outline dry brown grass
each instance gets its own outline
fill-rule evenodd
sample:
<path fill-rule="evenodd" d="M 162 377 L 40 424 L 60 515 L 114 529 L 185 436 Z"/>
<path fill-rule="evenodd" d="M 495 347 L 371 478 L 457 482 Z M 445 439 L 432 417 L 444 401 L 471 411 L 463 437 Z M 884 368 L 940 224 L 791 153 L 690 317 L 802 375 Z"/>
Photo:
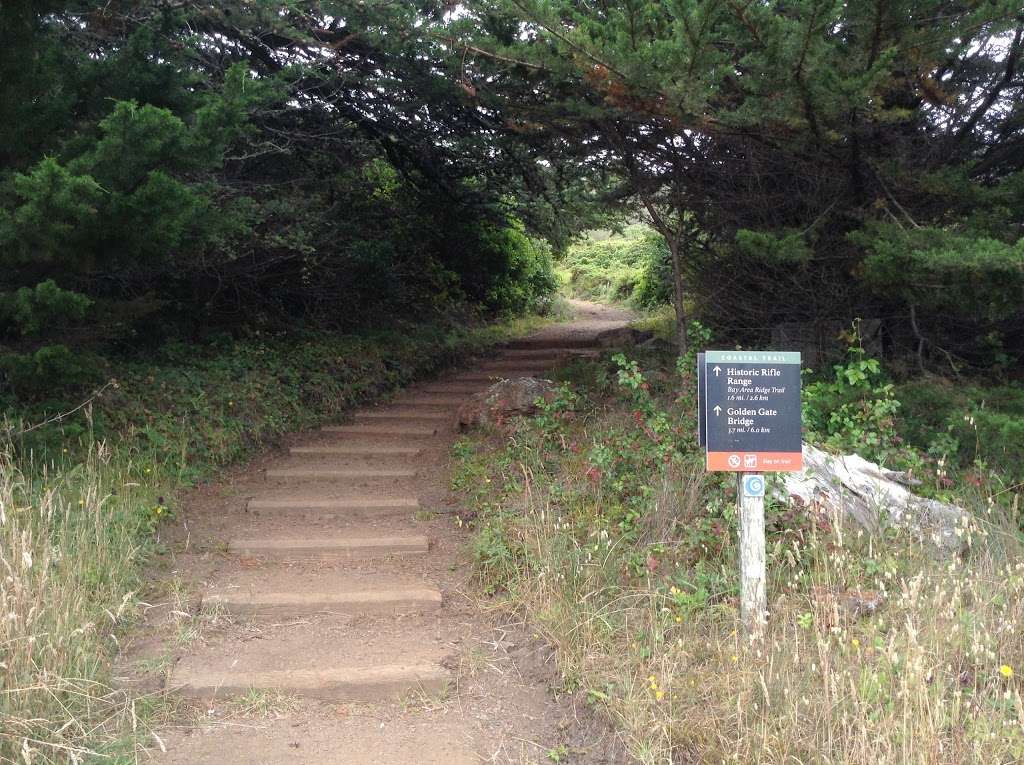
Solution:
<path fill-rule="evenodd" d="M 103 731 L 129 730 L 136 721 L 136 707 L 128 695 L 110 687 L 107 659 L 116 645 L 118 631 L 135 615 L 139 555 L 143 555 L 137 532 L 140 499 L 126 473 L 112 466 L 106 448 L 96 446 L 85 461 L 67 469 L 42 465 L 29 474 L 18 469 L 8 453 L 0 452 L 0 763 L 81 762 L 90 752 L 90 745 L 105 738 Z"/>
<path fill-rule="evenodd" d="M 567 684 L 580 684 L 615 720 L 632 754 L 643 763 L 737 762 L 742 763 L 901 763 L 940 764 L 1016 762 L 1024 758 L 1024 706 L 1021 695 L 1024 666 L 1024 557 L 1016 531 L 985 513 L 963 531 L 971 546 L 962 558 L 941 559 L 906 536 L 870 539 L 849 530 L 813 531 L 770 549 L 770 626 L 763 642 L 748 643 L 736 633 L 737 609 L 732 598 L 715 599 L 683 618 L 673 604 L 661 570 L 640 581 L 623 576 L 621 541 L 599 531 L 581 535 L 581 519 L 603 500 L 574 463 L 559 472 L 557 499 L 528 480 L 525 493 L 506 502 L 526 512 L 501 514 L 504 538 L 528 564 L 515 567 L 505 582 L 510 599 L 556 646 Z M 660 487 L 658 505 L 642 534 L 646 542 L 671 542 L 663 512 L 700 513 L 700 474 L 673 477 Z M 843 593 L 873 590 L 885 604 L 871 616 L 844 607 Z"/>

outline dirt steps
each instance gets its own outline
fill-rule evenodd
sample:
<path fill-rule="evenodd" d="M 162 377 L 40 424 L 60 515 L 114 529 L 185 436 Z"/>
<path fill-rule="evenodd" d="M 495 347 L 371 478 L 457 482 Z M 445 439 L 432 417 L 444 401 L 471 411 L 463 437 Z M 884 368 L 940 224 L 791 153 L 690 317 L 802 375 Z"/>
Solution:
<path fill-rule="evenodd" d="M 412 388 L 383 405 L 354 412 L 352 421 L 328 426 L 288 449 L 288 458 L 265 467 L 263 485 L 252 481 L 239 488 L 237 517 L 248 524 L 223 537 L 218 548 L 206 543 L 196 555 L 214 555 L 215 564 L 202 599 L 204 616 L 227 617 L 227 624 L 189 651 L 170 671 L 166 686 L 183 697 L 206 703 L 259 690 L 330 702 L 378 702 L 419 695 L 438 696 L 454 683 L 452 657 L 462 651 L 468 602 L 461 594 L 453 542 L 436 536 L 443 525 L 428 525 L 429 534 L 417 533 L 416 524 L 434 517 L 423 511 L 446 499 L 438 490 L 454 428 L 454 410 L 498 379 L 540 374 L 578 353 L 587 353 L 584 342 L 556 337 L 513 343 L 500 357 L 478 363 L 473 369 Z M 314 761 L 328 763 L 459 764 L 478 760 L 459 745 L 430 738 L 430 746 L 406 748 L 383 742 L 371 759 L 360 759 L 368 750 L 361 744 L 346 746 L 343 760 L 330 756 Z M 263 746 L 236 747 L 237 755 L 215 760 L 228 764 L 261 761 Z M 434 759 L 444 744 L 452 756 Z M 186 748 L 193 752 L 203 742 L 190 741 Z M 284 752 L 273 763 L 290 761 Z M 190 761 L 181 754 L 173 762 Z"/>
<path fill-rule="evenodd" d="M 312 467 L 308 468 L 267 469 L 264 476 L 269 480 L 286 481 L 290 480 L 327 481 L 414 478 L 418 475 L 415 469 L 396 468 L 341 468 Z"/>
<path fill-rule="evenodd" d="M 172 671 L 167 685 L 185 697 L 206 701 L 244 694 L 254 689 L 332 701 L 374 701 L 394 699 L 413 693 L 438 693 L 450 682 L 450 675 L 443 665 L 452 648 L 448 642 L 434 637 L 429 626 L 436 615 L 401 618 L 390 616 L 337 617 L 311 616 L 281 624 L 256 623 L 244 629 L 231 630 L 218 641 L 198 648 L 181 659 Z"/>
<path fill-rule="evenodd" d="M 436 395 L 421 395 L 407 398 L 399 399 L 394 402 L 395 406 L 416 407 L 426 407 L 452 409 L 461 406 L 465 401 L 465 397 L 446 396 Z"/>
<path fill-rule="evenodd" d="M 515 379 L 525 377 L 532 377 L 541 373 L 537 370 L 514 370 L 494 372 L 470 372 L 462 374 L 456 377 L 452 379 L 459 382 L 479 382 L 488 385 L 503 379 Z"/>
<path fill-rule="evenodd" d="M 356 521 L 363 519 L 401 516 L 406 517 L 420 510 L 421 505 L 417 497 L 399 497 L 393 498 L 369 496 L 359 497 L 333 497 L 318 495 L 307 496 L 261 497 L 249 499 L 245 510 L 256 515 L 269 514 L 288 517 L 297 520 L 312 518 L 324 520 L 342 519 Z"/>
<path fill-rule="evenodd" d="M 575 348 L 567 347 L 561 347 L 539 348 L 535 347 L 513 348 L 505 348 L 502 355 L 506 359 L 516 360 L 525 359 L 539 359 L 560 362 L 572 357 L 593 357 L 599 354 L 599 351 L 588 346 Z"/>
<path fill-rule="evenodd" d="M 424 394 L 439 394 L 449 396 L 459 396 L 464 397 L 485 390 L 487 386 L 483 383 L 478 384 L 461 382 L 454 382 L 450 380 L 419 386 L 418 391 Z"/>
<path fill-rule="evenodd" d="M 415 411 L 411 412 L 397 411 L 389 408 L 382 410 L 375 410 L 360 412 L 355 415 L 355 421 L 359 421 L 418 422 L 426 420 L 435 420 L 446 421 L 450 420 L 450 415 L 443 412 L 431 412 Z"/>

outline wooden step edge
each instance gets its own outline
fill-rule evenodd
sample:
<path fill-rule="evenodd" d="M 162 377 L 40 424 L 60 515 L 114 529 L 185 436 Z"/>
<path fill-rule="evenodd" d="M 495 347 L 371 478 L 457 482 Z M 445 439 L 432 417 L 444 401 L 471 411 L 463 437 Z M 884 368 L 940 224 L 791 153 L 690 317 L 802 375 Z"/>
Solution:
<path fill-rule="evenodd" d="M 489 386 L 485 385 L 465 385 L 449 384 L 451 385 L 435 384 L 437 385 L 426 386 L 420 389 L 423 392 L 428 394 L 435 393 L 460 395 L 465 396 L 484 391 Z"/>
<path fill-rule="evenodd" d="M 363 470 L 357 469 L 296 468 L 292 469 L 268 469 L 264 471 L 266 480 L 302 479 L 311 480 L 350 480 L 416 478 L 418 474 L 417 470 L 407 469 L 371 469 Z"/>
<path fill-rule="evenodd" d="M 230 671 L 209 671 L 174 668 L 167 683 L 168 690 L 183 698 L 208 700 L 244 695 L 253 690 L 269 690 L 302 697 L 341 702 L 374 701 L 396 698 L 411 692 L 442 693 L 450 681 L 450 673 L 438 664 L 391 664 L 363 667 L 336 667 L 317 669 Z"/>
<path fill-rule="evenodd" d="M 228 552 L 233 554 L 281 559 L 345 558 L 426 554 L 429 550 L 429 538 L 423 535 L 329 539 L 241 539 L 229 541 Z"/>
<path fill-rule="evenodd" d="M 428 395 L 404 400 L 399 399 L 392 402 L 394 406 L 421 407 L 448 407 L 448 408 L 461 406 L 466 401 L 465 397 L 453 398 L 441 398 L 437 400 L 430 400 Z"/>
<path fill-rule="evenodd" d="M 567 357 L 578 356 L 586 357 L 600 355 L 601 349 L 594 347 L 590 348 L 580 347 L 572 348 L 559 348 L 519 349 L 513 348 L 507 348 L 503 349 L 498 359 L 520 360 L 530 360 L 534 359 L 545 360 L 561 360 Z"/>
<path fill-rule="evenodd" d="M 301 591 L 249 593 L 241 590 L 221 593 L 207 593 L 202 600 L 202 606 L 216 608 L 231 615 L 261 618 L 286 618 L 321 613 L 350 614 L 391 614 L 435 611 L 441 607 L 443 598 L 439 590 L 423 587 L 396 587 L 374 590 L 317 592 Z"/>
<path fill-rule="evenodd" d="M 370 411 L 368 412 L 359 412 L 354 415 L 356 420 L 376 421 L 383 420 L 448 420 L 451 416 L 446 413 L 422 412 L 386 412 Z"/>
<path fill-rule="evenodd" d="M 439 429 L 426 427 L 420 428 L 365 424 L 358 425 L 343 425 L 325 426 L 321 427 L 322 432 L 353 435 L 380 436 L 424 437 L 437 435 Z"/>
<path fill-rule="evenodd" d="M 417 498 L 385 498 L 381 499 L 372 497 L 347 499 L 320 498 L 264 498 L 252 497 L 247 502 L 247 509 L 257 510 L 292 509 L 317 509 L 339 511 L 372 509 L 419 510 L 422 506 Z"/>
<path fill-rule="evenodd" d="M 418 456 L 423 453 L 423 449 L 418 447 L 383 446 L 336 445 L 338 446 L 323 446 L 289 447 L 289 453 L 293 455 L 327 455 L 370 456 Z"/>

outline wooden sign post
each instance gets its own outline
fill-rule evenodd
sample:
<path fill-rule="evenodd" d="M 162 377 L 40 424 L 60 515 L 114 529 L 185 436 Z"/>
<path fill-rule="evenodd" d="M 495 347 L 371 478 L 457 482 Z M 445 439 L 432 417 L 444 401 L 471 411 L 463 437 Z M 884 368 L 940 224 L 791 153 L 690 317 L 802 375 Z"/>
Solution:
<path fill-rule="evenodd" d="M 739 548 L 741 588 L 740 607 L 741 621 L 747 634 L 758 636 L 762 634 L 766 624 L 767 606 L 766 583 L 766 549 L 764 503 L 765 479 L 763 475 L 754 473 L 739 473 L 737 490 L 739 507 Z"/>
<path fill-rule="evenodd" d="M 764 506 L 766 479 L 762 472 L 799 471 L 802 467 L 802 455 L 800 383 L 800 353 L 785 352 L 708 351 L 698 355 L 698 395 L 699 442 L 706 448 L 706 466 L 709 471 L 732 471 L 738 473 L 737 492 L 739 531 L 740 603 L 741 622 L 748 635 L 761 636 L 767 620 L 765 523 Z"/>

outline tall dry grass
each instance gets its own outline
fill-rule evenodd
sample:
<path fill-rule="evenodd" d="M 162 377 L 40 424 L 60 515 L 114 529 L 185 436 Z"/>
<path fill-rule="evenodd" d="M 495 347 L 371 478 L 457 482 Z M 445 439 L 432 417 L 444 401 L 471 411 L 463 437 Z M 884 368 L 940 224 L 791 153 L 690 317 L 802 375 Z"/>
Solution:
<path fill-rule="evenodd" d="M 112 460 L 110 450 L 100 443 L 88 451 L 83 461 L 68 465 L 17 463 L 10 448 L 0 447 L 0 762 L 20 763 L 83 762 L 97 743 L 117 735 L 134 709 L 126 694 L 111 688 L 109 660 L 124 624 L 135 614 L 140 565 L 145 553 L 141 526 L 151 514 L 140 486 L 132 481 L 132 465 L 126 460 Z"/>
<path fill-rule="evenodd" d="M 873 540 L 837 524 L 821 524 L 777 542 L 769 552 L 771 618 L 764 642 L 748 642 L 738 634 L 735 597 L 712 592 L 701 607 L 689 608 L 674 585 L 681 572 L 654 567 L 642 581 L 623 575 L 629 545 L 668 543 L 686 532 L 664 533 L 666 517 L 687 518 L 703 513 L 702 473 L 674 473 L 662 482 L 646 532 L 629 541 L 600 529 L 601 489 L 571 460 L 546 484 L 521 467 L 527 481 L 498 507 L 524 509 L 490 515 L 488 534 L 514 553 L 500 570 L 509 603 L 522 610 L 556 647 L 568 686 L 581 688 L 613 717 L 632 753 L 640 763 L 918 763 L 922 765 L 1020 762 L 1024 757 L 1024 704 L 1021 697 L 1024 668 L 1024 556 L 1017 531 L 984 507 L 963 533 L 968 544 L 962 557 L 942 559 L 904 534 Z M 723 578 L 734 577 L 730 550 L 721 564 Z"/>

